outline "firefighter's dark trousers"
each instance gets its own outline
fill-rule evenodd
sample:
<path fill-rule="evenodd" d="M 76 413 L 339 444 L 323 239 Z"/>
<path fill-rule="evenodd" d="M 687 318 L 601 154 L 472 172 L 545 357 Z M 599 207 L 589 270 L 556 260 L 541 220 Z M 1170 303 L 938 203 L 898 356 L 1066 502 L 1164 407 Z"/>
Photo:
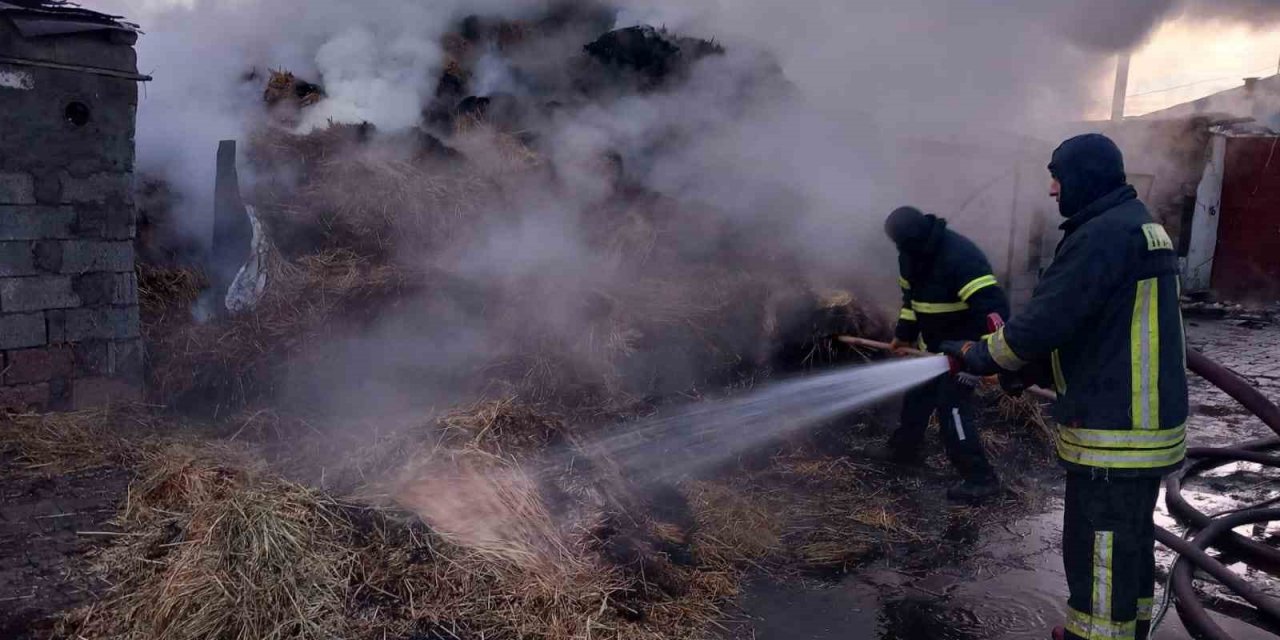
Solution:
<path fill-rule="evenodd" d="M 908 458 L 921 456 L 930 416 L 936 411 L 945 448 L 951 462 L 962 478 L 977 480 L 994 479 L 994 472 L 986 457 L 979 435 L 977 423 L 974 417 L 973 389 L 958 382 L 953 376 L 945 375 L 907 393 L 904 399 L 900 425 L 889 441 L 889 446 L 899 457 Z"/>
<path fill-rule="evenodd" d="M 1103 639 L 1146 640 L 1150 627 L 1154 588 L 1154 530 L 1153 515 L 1161 483 L 1161 478 L 1107 478 L 1104 469 L 1092 474 L 1070 472 L 1067 477 L 1063 534 L 1063 558 L 1069 589 L 1067 638 L 1088 640 Z"/>

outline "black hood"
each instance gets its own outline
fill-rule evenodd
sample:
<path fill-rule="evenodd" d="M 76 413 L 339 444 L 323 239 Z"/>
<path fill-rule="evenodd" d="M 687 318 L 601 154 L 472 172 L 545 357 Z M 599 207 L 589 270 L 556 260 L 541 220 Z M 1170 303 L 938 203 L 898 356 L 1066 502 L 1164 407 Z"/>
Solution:
<path fill-rule="evenodd" d="M 902 252 L 918 256 L 931 254 L 935 252 L 947 225 L 946 220 L 931 214 L 925 214 L 913 207 L 902 207 L 892 212 L 885 222 L 885 232 Z"/>
<path fill-rule="evenodd" d="M 1068 139 L 1054 151 L 1048 169 L 1060 186 L 1059 209 L 1061 215 L 1068 218 L 1078 213 L 1092 203 L 1125 185 L 1127 180 L 1121 151 L 1112 140 L 1101 134 L 1087 134 Z"/>

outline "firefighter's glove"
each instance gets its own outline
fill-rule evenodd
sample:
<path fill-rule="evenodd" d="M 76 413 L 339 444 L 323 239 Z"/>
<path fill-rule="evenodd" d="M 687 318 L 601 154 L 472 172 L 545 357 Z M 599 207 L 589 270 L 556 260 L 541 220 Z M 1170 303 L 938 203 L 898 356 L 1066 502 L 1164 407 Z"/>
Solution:
<path fill-rule="evenodd" d="M 901 356 L 906 355 L 905 350 L 913 348 L 912 347 L 911 343 L 895 338 L 890 342 L 890 352 L 894 355 Z"/>
<path fill-rule="evenodd" d="M 938 348 L 948 357 L 952 373 L 970 372 L 971 373 L 979 371 L 979 364 L 974 360 L 976 343 L 971 341 L 943 341 Z"/>
<path fill-rule="evenodd" d="M 1027 389 L 1028 385 L 1021 375 L 1017 373 L 1011 373 L 1005 372 L 998 375 L 999 382 L 1002 389 L 1008 396 L 1016 398 L 1021 396 L 1023 392 Z"/>

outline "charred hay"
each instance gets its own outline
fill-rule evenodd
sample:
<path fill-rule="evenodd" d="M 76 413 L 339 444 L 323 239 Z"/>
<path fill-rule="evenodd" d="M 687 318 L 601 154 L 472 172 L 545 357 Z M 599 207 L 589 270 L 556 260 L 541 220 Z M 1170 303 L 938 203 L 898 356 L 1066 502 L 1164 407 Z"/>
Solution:
<path fill-rule="evenodd" d="M 634 73 L 641 89 L 654 88 L 666 81 L 682 78 L 693 64 L 704 57 L 725 54 L 724 48 L 713 41 L 678 36 L 645 24 L 611 31 L 583 47 L 588 56 L 608 70 L 613 82 L 617 82 L 618 70 Z"/>
<path fill-rule="evenodd" d="M 284 101 L 288 101 L 297 106 L 309 106 L 318 102 L 324 97 L 324 90 L 320 85 L 297 78 L 293 73 L 283 69 L 270 71 L 267 87 L 263 95 L 263 101 L 269 105 L 274 106 Z"/>

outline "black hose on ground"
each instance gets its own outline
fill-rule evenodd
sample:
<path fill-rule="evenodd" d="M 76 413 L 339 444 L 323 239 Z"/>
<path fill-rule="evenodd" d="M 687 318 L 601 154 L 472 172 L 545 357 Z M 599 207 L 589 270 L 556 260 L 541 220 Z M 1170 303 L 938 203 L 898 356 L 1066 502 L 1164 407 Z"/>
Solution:
<path fill-rule="evenodd" d="M 1188 348 L 1186 361 L 1188 369 L 1210 382 L 1240 403 L 1248 410 L 1260 419 L 1280 437 L 1280 409 L 1247 381 L 1225 367 L 1214 362 L 1198 352 Z"/>
<path fill-rule="evenodd" d="M 1212 620 L 1195 595 L 1192 580 L 1192 564 L 1207 570 L 1211 564 L 1202 564 L 1196 560 L 1196 556 L 1183 555 L 1184 562 L 1179 562 L 1175 565 L 1171 579 L 1172 587 L 1178 596 L 1177 603 L 1178 612 L 1187 628 L 1199 637 L 1230 639 L 1230 635 Z M 1203 552 L 1219 536 L 1236 526 L 1280 520 L 1280 508 L 1250 510 L 1216 519 L 1193 538 L 1190 544 Z M 1280 625 L 1280 602 L 1262 595 L 1262 606 L 1252 600 L 1249 601 L 1274 622 Z M 1243 592 L 1229 586 L 1236 594 L 1249 599 Z M 1217 563 L 1210 558 L 1210 563 Z"/>
<path fill-rule="evenodd" d="M 1274 622 L 1279 622 L 1280 604 L 1233 574 L 1222 564 L 1203 551 L 1212 544 L 1254 566 L 1274 574 L 1280 573 L 1280 550 L 1231 532 L 1234 526 L 1280 520 L 1280 509 L 1247 509 L 1230 515 L 1214 518 L 1195 509 L 1180 495 L 1181 485 L 1185 477 L 1236 461 L 1252 462 L 1280 468 L 1280 458 L 1264 452 L 1280 445 L 1280 440 L 1268 439 L 1220 449 L 1195 448 L 1188 451 L 1188 458 L 1195 462 L 1166 479 L 1166 504 L 1173 516 L 1193 530 L 1201 529 L 1189 543 L 1165 529 L 1157 527 L 1156 538 L 1180 554 L 1169 579 L 1183 624 L 1195 636 L 1212 640 L 1232 640 L 1231 636 L 1213 621 L 1199 600 L 1193 586 L 1193 566 L 1207 572 L 1258 609 L 1259 613 Z M 1280 409 L 1244 379 L 1196 351 L 1187 349 L 1187 367 L 1219 388 L 1241 404 L 1280 436 Z"/>
<path fill-rule="evenodd" d="M 1200 544 L 1199 536 L 1195 541 L 1188 541 L 1162 528 L 1157 530 L 1156 537 L 1157 541 L 1171 549 L 1181 557 L 1207 573 L 1223 585 L 1258 609 L 1263 614 L 1272 619 L 1276 624 L 1280 624 L 1280 601 L 1265 594 L 1257 587 L 1208 554 Z M 1186 579 L 1190 581 L 1191 575 L 1189 565 L 1179 563 L 1178 569 L 1187 568 Z M 1180 574 L 1176 572 L 1173 578 L 1174 584 L 1178 583 Z M 1194 599 L 1190 599 L 1195 607 L 1200 607 L 1200 603 Z"/>
<path fill-rule="evenodd" d="M 1193 448 L 1188 451 L 1188 458 L 1194 461 L 1182 470 L 1167 477 L 1165 481 L 1166 495 L 1165 502 L 1170 514 L 1191 529 L 1203 529 L 1212 523 L 1211 517 L 1190 505 L 1180 493 L 1183 479 L 1233 462 L 1252 462 L 1280 469 L 1280 457 L 1266 454 L 1264 450 L 1280 446 L 1280 440 L 1269 439 L 1247 443 L 1243 446 L 1215 449 Z M 1280 575 L 1280 550 L 1229 531 L 1214 546 L 1266 572 Z"/>

